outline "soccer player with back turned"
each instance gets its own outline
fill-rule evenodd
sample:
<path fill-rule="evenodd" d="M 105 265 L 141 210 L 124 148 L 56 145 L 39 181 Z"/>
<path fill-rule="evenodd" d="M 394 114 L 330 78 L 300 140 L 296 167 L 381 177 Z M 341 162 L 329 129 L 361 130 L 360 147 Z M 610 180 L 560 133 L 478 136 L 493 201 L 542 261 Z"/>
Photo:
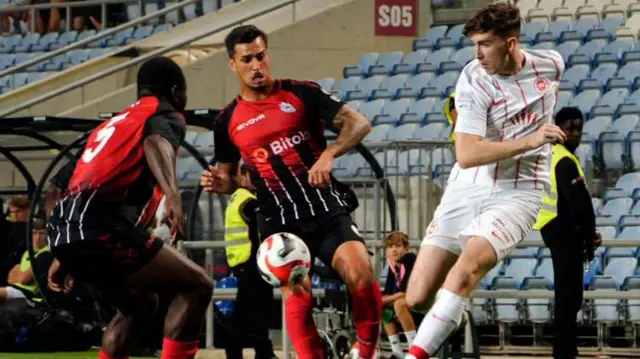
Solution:
<path fill-rule="evenodd" d="M 350 219 L 348 195 L 354 195 L 331 175 L 333 160 L 360 143 L 371 127 L 367 119 L 312 82 L 274 79 L 270 72 L 270 60 L 267 35 L 254 26 L 241 26 L 232 30 L 225 40 L 230 66 L 236 73 L 240 84 L 240 94 L 221 113 L 215 121 L 215 156 L 218 161 L 218 168 L 212 167 L 202 175 L 201 183 L 208 192 L 231 193 L 239 186 L 236 177 L 238 163 L 241 158 L 249 170 L 252 184 L 257 187 L 260 215 L 263 219 L 260 230 L 263 237 L 279 232 L 293 233 L 305 241 L 313 255 L 335 269 L 347 285 L 353 300 L 353 315 L 358 341 L 352 352 L 353 356 L 370 359 L 375 355 L 379 336 L 381 312 L 381 294 L 364 241 Z M 282 287 L 286 300 L 285 316 L 287 328 L 298 357 L 302 359 L 324 358 L 321 342 L 312 317 L 313 298 L 310 294 L 310 279 L 305 277 L 302 288 L 297 284 L 295 292 L 288 287 Z M 327 145 L 324 133 L 325 124 L 332 124 L 342 129 L 335 143 Z"/>
<path fill-rule="evenodd" d="M 204 270 L 173 248 L 164 244 L 144 229 L 153 217 L 163 195 L 166 196 L 164 222 L 169 222 L 174 240 L 180 236 L 184 223 L 184 218 L 175 167 L 177 152 L 187 130 L 182 112 L 186 105 L 186 82 L 180 67 L 168 58 L 160 57 L 145 62 L 140 68 L 137 79 L 138 101 L 115 116 L 99 125 L 88 138 L 87 143 L 60 200 L 51 213 L 48 231 L 51 249 L 55 259 L 49 271 L 49 285 L 53 291 L 68 291 L 68 276 L 73 277 L 75 281 L 90 284 L 103 293 L 118 310 L 104 332 L 99 359 L 127 359 L 135 340 L 146 328 L 157 307 L 157 294 L 162 293 L 174 297 L 165 320 L 162 359 L 193 359 L 198 349 L 198 339 L 203 319 L 212 295 L 213 283 Z"/>

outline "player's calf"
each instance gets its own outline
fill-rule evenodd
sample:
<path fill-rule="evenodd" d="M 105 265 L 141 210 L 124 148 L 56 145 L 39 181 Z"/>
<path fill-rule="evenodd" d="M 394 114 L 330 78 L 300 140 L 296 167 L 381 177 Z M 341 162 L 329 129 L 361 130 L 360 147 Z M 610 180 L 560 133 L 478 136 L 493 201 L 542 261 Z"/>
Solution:
<path fill-rule="evenodd" d="M 407 287 L 407 291 L 405 295 L 405 301 L 410 309 L 422 313 L 427 313 L 435 301 L 438 292 L 445 280 L 449 271 L 457 261 L 458 257 L 457 255 L 443 248 L 433 245 L 423 245 L 420 249 L 412 272 Z"/>
<path fill-rule="evenodd" d="M 358 341 L 358 356 L 365 359 L 369 359 L 375 356 L 380 333 L 380 325 L 382 309 L 382 301 L 381 290 L 373 272 L 368 252 L 364 244 L 359 241 L 349 241 L 340 245 L 333 256 L 332 265 L 338 272 L 350 291 L 352 299 L 352 315 L 356 329 Z"/>
<path fill-rule="evenodd" d="M 144 333 L 156 312 L 158 307 L 158 299 L 156 294 L 132 295 L 120 294 L 116 300 L 113 300 L 114 304 L 118 307 L 118 311 L 109 323 L 104 333 L 102 340 L 100 356 L 101 359 L 116 359 L 127 358 L 139 336 Z"/>

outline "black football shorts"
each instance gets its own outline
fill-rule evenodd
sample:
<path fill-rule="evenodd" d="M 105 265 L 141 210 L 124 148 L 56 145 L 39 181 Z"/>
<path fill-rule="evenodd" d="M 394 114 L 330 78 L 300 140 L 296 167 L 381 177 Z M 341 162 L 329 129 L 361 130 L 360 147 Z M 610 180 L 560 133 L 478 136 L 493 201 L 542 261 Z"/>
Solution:
<path fill-rule="evenodd" d="M 75 279 L 88 284 L 92 284 L 102 287 L 111 287 L 120 285 L 126 278 L 135 273 L 152 260 L 163 246 L 163 242 L 147 231 L 121 219 L 114 218 L 105 213 L 100 221 L 94 220 L 92 228 L 80 228 L 74 224 L 67 225 L 66 221 L 59 218 L 52 218 L 48 230 L 52 253 L 68 270 Z M 94 226 L 98 222 L 104 223 L 104 226 Z"/>
<path fill-rule="evenodd" d="M 308 247 L 310 251 L 312 259 L 317 258 L 321 260 L 326 266 L 331 266 L 333 257 L 339 246 L 346 242 L 353 241 L 359 241 L 364 243 L 364 239 L 360 235 L 355 225 L 348 214 L 344 211 L 337 211 L 325 213 L 311 218 L 301 220 L 296 220 L 284 225 L 275 218 L 270 221 L 258 220 L 260 235 L 262 240 L 275 233 L 285 232 L 294 234 L 302 239 Z"/>

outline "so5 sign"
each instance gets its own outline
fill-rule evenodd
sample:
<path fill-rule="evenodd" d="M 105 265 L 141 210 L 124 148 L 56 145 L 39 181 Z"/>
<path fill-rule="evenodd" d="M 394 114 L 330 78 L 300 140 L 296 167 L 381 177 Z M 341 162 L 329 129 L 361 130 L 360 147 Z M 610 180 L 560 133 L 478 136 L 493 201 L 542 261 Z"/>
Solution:
<path fill-rule="evenodd" d="M 375 0 L 375 31 L 376 36 L 416 36 L 417 32 L 417 27 L 418 11 L 417 0 Z"/>

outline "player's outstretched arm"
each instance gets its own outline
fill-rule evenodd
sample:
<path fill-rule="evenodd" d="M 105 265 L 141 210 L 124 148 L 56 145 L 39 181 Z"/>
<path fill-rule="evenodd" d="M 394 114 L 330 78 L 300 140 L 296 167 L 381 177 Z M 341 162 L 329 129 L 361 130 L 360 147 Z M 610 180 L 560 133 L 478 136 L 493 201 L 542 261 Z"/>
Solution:
<path fill-rule="evenodd" d="M 175 162 L 176 154 L 176 150 L 172 144 L 166 139 L 160 135 L 150 135 L 144 141 L 144 151 L 146 160 L 153 174 L 166 197 L 164 217 L 161 222 L 165 223 L 168 221 L 170 225 L 172 238 L 177 240 L 177 235 L 182 234 L 184 221 L 184 217 L 179 190 L 179 186 L 176 174 L 176 167 Z"/>
<path fill-rule="evenodd" d="M 559 127 L 549 124 L 545 124 L 539 128 L 536 132 L 528 136 L 518 139 L 499 142 L 491 141 L 486 140 L 484 137 L 461 132 L 457 132 L 455 145 L 456 157 L 458 163 L 462 169 L 485 165 L 504 160 L 520 154 L 540 147 L 548 143 L 562 143 L 566 140 L 566 136 Z"/>
<path fill-rule="evenodd" d="M 333 125 L 340 129 L 340 132 L 335 142 L 328 146 L 326 150 L 327 152 L 332 154 L 334 158 L 337 158 L 350 150 L 360 143 L 371 130 L 371 123 L 365 116 L 345 105 L 343 105 L 335 116 L 332 121 Z"/>

